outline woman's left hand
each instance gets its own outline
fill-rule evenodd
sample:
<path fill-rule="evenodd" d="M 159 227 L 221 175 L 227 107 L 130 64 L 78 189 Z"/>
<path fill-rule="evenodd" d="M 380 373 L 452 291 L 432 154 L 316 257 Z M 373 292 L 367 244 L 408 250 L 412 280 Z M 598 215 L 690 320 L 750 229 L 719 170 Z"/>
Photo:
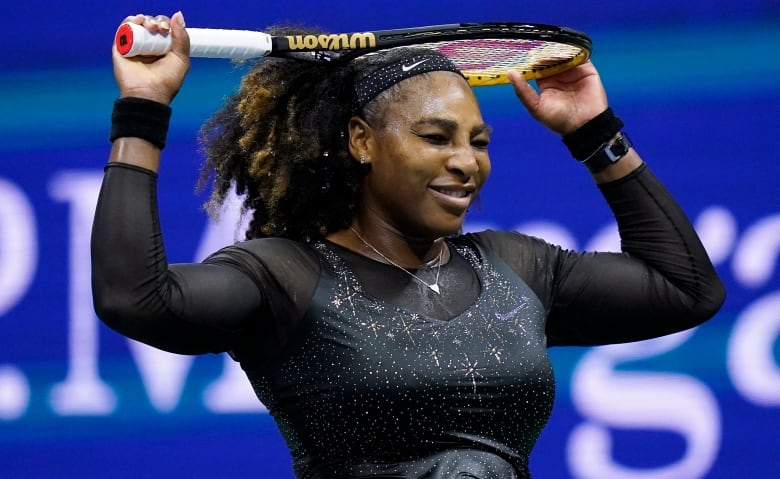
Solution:
<path fill-rule="evenodd" d="M 592 63 L 588 61 L 576 67 L 550 77 L 537 80 L 538 92 L 517 72 L 511 71 L 506 73 L 514 87 L 516 95 L 532 116 L 553 131 L 561 135 L 572 132 L 608 108 L 606 93 L 597 71 Z"/>

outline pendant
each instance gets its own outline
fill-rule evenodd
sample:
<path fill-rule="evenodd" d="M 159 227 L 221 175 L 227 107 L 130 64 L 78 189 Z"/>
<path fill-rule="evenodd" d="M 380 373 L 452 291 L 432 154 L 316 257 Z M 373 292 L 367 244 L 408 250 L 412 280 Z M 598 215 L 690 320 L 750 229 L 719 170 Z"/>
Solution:
<path fill-rule="evenodd" d="M 439 284 L 428 284 L 428 287 L 435 292 L 435 293 L 440 294 Z"/>

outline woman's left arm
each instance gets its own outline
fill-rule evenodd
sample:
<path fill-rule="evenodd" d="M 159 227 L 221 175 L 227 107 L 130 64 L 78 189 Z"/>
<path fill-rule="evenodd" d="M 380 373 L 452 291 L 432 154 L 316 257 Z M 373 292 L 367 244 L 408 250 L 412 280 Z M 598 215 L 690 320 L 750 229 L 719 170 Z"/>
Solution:
<path fill-rule="evenodd" d="M 615 216 L 620 233 L 623 254 L 563 252 L 556 262 L 550 318 L 547 326 L 549 344 L 601 344 L 642 340 L 691 328 L 707 320 L 717 312 L 725 299 L 725 290 L 702 244 L 688 218 L 665 188 L 649 170 L 632 147 L 617 163 L 592 174 Z M 518 97 L 533 117 L 561 136 L 569 135 L 604 112 L 608 106 L 605 92 L 595 67 L 589 62 L 564 73 L 538 81 L 538 93 L 518 75 L 510 75 Z M 610 132 L 608 143 L 616 132 Z"/>
<path fill-rule="evenodd" d="M 564 137 L 576 131 L 593 119 L 603 114 L 608 107 L 607 96 L 597 70 L 591 62 L 587 62 L 574 68 L 548 78 L 537 80 L 538 92 L 517 72 L 509 71 L 507 75 L 514 86 L 515 93 L 532 117 L 554 132 Z M 629 174 L 642 164 L 642 160 L 632 148 L 620 161 L 592 175 L 598 184 L 616 180 Z M 608 143 L 615 139 L 612 133 L 603 143 Z M 598 141 L 596 147 L 603 142 Z"/>
<path fill-rule="evenodd" d="M 725 289 L 692 225 L 680 207 L 649 169 L 644 164 L 622 179 L 598 185 L 613 212 L 620 232 L 622 253 L 589 253 L 561 252 L 554 267 L 550 312 L 547 325 L 549 344 L 589 345 L 626 342 L 653 338 L 695 327 L 715 315 L 725 299 Z"/>

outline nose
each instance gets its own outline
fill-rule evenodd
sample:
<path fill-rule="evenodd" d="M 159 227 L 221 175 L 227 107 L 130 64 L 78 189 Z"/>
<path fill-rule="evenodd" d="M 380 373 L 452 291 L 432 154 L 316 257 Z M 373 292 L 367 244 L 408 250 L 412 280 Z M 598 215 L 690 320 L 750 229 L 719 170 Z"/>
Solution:
<path fill-rule="evenodd" d="M 480 165 L 477 157 L 471 145 L 456 148 L 448 158 L 446 165 L 448 171 L 461 177 L 468 178 L 476 175 L 479 171 Z"/>

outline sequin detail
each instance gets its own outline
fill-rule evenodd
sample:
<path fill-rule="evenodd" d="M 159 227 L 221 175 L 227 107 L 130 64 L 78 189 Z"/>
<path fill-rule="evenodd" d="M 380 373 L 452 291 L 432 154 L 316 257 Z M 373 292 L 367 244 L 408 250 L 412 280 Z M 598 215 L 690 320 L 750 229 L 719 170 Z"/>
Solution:
<path fill-rule="evenodd" d="M 298 337 L 282 360 L 256 375 L 253 384 L 261 400 L 268 407 L 292 452 L 297 477 L 360 477 L 364 475 L 396 474 L 416 478 L 434 469 L 444 477 L 456 477 L 463 472 L 482 478 L 528 477 L 527 463 L 530 452 L 549 416 L 554 396 L 554 380 L 546 349 L 543 306 L 526 284 L 497 259 L 486 261 L 474 245 L 450 243 L 459 254 L 468 259 L 480 277 L 482 291 L 473 305 L 449 321 L 438 320 L 381 303 L 365 294 L 357 278 L 344 261 L 323 242 L 316 246 L 322 258 L 323 273 Z"/>

